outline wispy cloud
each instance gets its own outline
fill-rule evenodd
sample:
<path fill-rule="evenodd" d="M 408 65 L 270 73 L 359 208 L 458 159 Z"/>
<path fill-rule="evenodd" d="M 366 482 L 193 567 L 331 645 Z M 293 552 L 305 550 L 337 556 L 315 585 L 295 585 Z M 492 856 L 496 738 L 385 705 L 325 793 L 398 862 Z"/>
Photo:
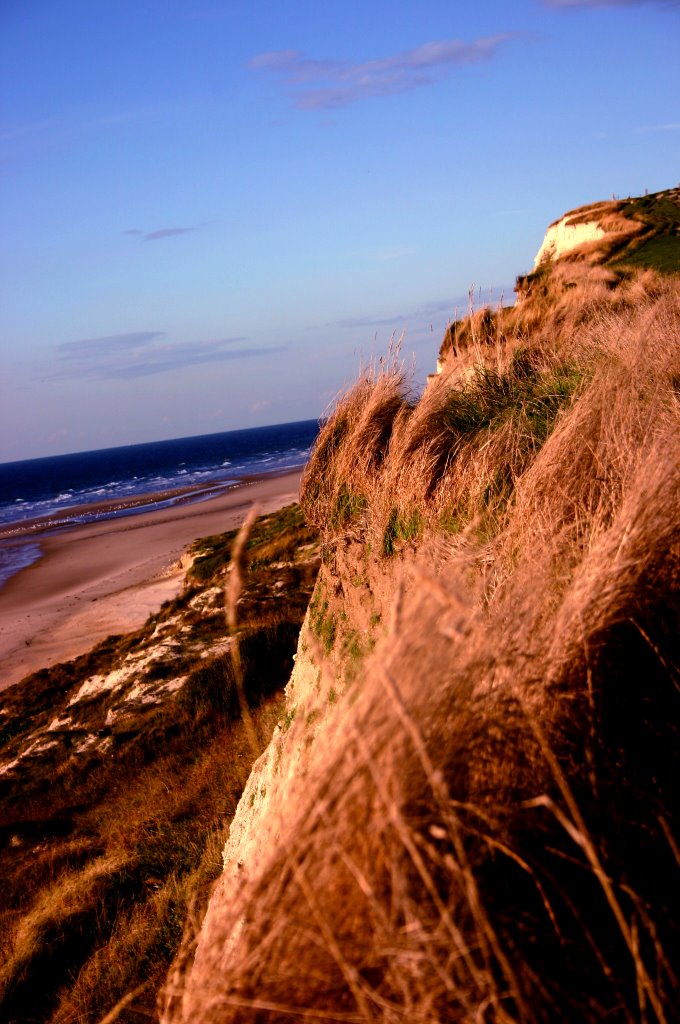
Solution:
<path fill-rule="evenodd" d="M 651 125 L 641 126 L 635 129 L 636 134 L 661 133 L 665 133 L 669 132 L 680 131 L 680 121 L 675 121 Z"/>
<path fill-rule="evenodd" d="M 624 6 L 640 6 L 652 2 L 659 2 L 659 0 L 541 0 L 544 6 L 555 9 L 586 8 Z"/>
<path fill-rule="evenodd" d="M 250 413 L 255 413 L 264 411 L 272 406 L 272 401 L 268 399 L 257 399 L 251 404 L 250 409 Z"/>
<path fill-rule="evenodd" d="M 256 347 L 247 345 L 247 338 L 239 336 L 215 340 L 179 343 L 160 342 L 165 334 L 159 331 L 145 331 L 99 337 L 67 342 L 58 346 L 57 355 L 60 366 L 50 379 L 93 379 L 126 380 L 163 373 L 207 363 L 219 363 L 241 359 L 259 358 L 283 350 L 285 346 Z"/>
<path fill-rule="evenodd" d="M 155 230 L 144 235 L 144 242 L 153 241 L 194 232 L 197 228 L 188 226 L 186 227 L 168 227 Z"/>
<path fill-rule="evenodd" d="M 105 353 L 110 357 L 130 352 L 137 352 L 158 338 L 163 336 L 165 332 L 155 331 L 145 331 L 105 336 L 66 342 L 58 346 L 59 358 L 65 360 L 81 360 L 100 356 Z"/>
<path fill-rule="evenodd" d="M 330 326 L 336 326 L 350 329 L 387 327 L 392 330 L 398 330 L 408 328 L 410 332 L 413 327 L 429 327 L 431 322 L 438 324 L 444 323 L 458 315 L 467 312 L 470 301 L 470 295 L 449 299 L 429 301 L 411 310 L 392 313 L 388 315 L 368 316 L 343 319 Z M 476 309 L 485 305 L 495 305 L 502 299 L 504 303 L 511 303 L 514 299 L 513 285 L 502 287 L 496 287 L 474 290 L 472 301 Z"/>
<path fill-rule="evenodd" d="M 180 226 L 164 227 L 147 232 L 136 228 L 126 229 L 122 234 L 139 237 L 143 241 L 147 242 L 160 240 L 165 238 L 192 233 L 198 230 L 199 226 Z"/>
<path fill-rule="evenodd" d="M 626 138 L 631 135 L 669 134 L 680 130 L 680 121 L 673 121 L 656 124 L 642 125 L 631 127 L 614 132 L 609 132 L 599 131 L 591 133 L 591 137 L 597 141 Z"/>
<path fill-rule="evenodd" d="M 0 126 L 0 144 L 9 143 L 14 143 L 27 137 L 48 131 L 54 126 L 54 119 L 43 119 L 37 121 L 29 122 L 22 124 Z"/>
<path fill-rule="evenodd" d="M 341 108 L 363 99 L 406 92 L 432 83 L 457 67 L 490 59 L 495 56 L 502 45 L 513 37 L 514 33 L 503 33 L 466 42 L 456 39 L 430 42 L 409 50 L 363 62 L 311 58 L 295 50 L 276 51 L 257 55 L 248 63 L 251 68 L 275 73 L 291 91 L 295 107 L 308 110 Z"/>
<path fill-rule="evenodd" d="M 430 316 L 445 314 L 451 314 L 454 306 L 450 300 L 435 300 L 423 304 L 414 310 L 403 312 L 396 312 L 390 315 L 356 317 L 343 319 L 337 322 L 336 326 L 344 328 L 371 327 L 387 327 L 396 328 L 418 319 L 426 319 Z"/>

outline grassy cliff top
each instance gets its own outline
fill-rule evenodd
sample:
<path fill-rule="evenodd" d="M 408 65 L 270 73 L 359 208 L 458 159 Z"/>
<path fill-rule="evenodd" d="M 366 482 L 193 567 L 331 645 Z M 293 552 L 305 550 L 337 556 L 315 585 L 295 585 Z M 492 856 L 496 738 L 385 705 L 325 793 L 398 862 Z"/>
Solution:
<path fill-rule="evenodd" d="M 615 269 L 619 274 L 639 269 L 651 269 L 671 275 L 680 271 L 680 186 L 651 194 L 590 204 L 571 210 L 549 226 L 548 233 L 562 225 L 572 228 L 587 224 L 596 224 L 605 235 L 594 243 L 576 246 L 555 260 L 546 259 L 539 269 L 544 270 L 561 259 L 584 260 L 592 265 L 597 264 Z M 531 275 L 522 279 L 526 283 Z"/>
<path fill-rule="evenodd" d="M 594 249 L 595 261 L 620 270 L 625 268 L 652 269 L 664 273 L 676 273 L 680 271 L 680 186 L 651 194 L 589 205 L 570 212 L 561 219 L 572 225 L 593 221 L 599 223 L 606 233 L 602 246 Z M 587 256 L 592 254 L 587 252 L 578 255 Z"/>
<path fill-rule="evenodd" d="M 477 357 L 479 346 L 483 349 L 493 340 L 518 341 L 548 317 L 557 314 L 557 321 L 568 319 L 568 306 L 587 307 L 602 300 L 612 308 L 622 304 L 636 305 L 635 281 L 646 273 L 669 277 L 680 273 L 680 190 L 679 186 L 648 195 L 593 203 L 568 212 L 549 226 L 546 239 L 562 228 L 568 230 L 593 226 L 592 237 L 579 243 L 577 234 L 561 248 L 541 247 L 541 259 L 531 272 L 517 276 L 515 289 L 517 296 L 516 306 L 493 310 L 488 307 L 474 311 L 449 325 L 438 353 L 440 367 L 454 357 L 463 373 Z"/>

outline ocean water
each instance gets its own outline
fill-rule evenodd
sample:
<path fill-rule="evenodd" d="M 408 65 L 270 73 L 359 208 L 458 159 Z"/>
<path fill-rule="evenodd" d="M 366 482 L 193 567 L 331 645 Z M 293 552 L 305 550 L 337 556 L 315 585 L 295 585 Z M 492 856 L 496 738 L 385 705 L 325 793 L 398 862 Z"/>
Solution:
<path fill-rule="evenodd" d="M 198 501 L 250 475 L 283 471 L 305 464 L 318 431 L 318 422 L 313 420 L 185 438 L 10 463 L 0 464 L 0 529 L 5 537 L 0 542 L 0 587 L 15 573 L 40 557 L 39 540 L 26 534 L 33 528 L 35 534 L 94 521 L 135 514 L 187 500 Z"/>

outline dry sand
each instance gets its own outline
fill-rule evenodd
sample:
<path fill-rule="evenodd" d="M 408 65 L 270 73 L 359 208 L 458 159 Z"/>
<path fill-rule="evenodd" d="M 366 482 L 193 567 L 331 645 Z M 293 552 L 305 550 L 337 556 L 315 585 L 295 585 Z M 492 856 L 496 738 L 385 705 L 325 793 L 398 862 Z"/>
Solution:
<path fill-rule="evenodd" d="M 31 566 L 12 577 L 0 591 L 0 690 L 37 670 L 82 654 L 108 635 L 137 629 L 164 601 L 175 596 L 181 588 L 185 573 L 179 562 L 187 547 L 197 538 L 226 531 L 239 525 L 252 505 L 257 504 L 261 513 L 270 512 L 298 499 L 301 471 L 247 481 L 211 499 L 72 528 L 37 538 L 45 555 Z"/>

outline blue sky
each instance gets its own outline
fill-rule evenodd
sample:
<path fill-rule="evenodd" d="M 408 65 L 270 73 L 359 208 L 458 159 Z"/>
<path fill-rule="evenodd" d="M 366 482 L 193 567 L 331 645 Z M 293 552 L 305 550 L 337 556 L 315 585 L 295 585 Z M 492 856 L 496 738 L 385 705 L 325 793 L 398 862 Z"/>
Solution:
<path fill-rule="evenodd" d="M 317 417 L 369 356 L 386 351 L 392 333 L 404 334 L 403 352 L 424 374 L 433 368 L 442 332 L 473 286 L 483 299 L 511 295 L 515 274 L 529 270 L 548 223 L 576 204 L 674 186 L 680 178 L 680 5 L 649 0 L 481 0 L 475 5 L 435 0 L 406 5 L 380 0 L 295 0 L 1 0 L 0 15 L 0 349 L 1 360 L 0 461 Z"/>

